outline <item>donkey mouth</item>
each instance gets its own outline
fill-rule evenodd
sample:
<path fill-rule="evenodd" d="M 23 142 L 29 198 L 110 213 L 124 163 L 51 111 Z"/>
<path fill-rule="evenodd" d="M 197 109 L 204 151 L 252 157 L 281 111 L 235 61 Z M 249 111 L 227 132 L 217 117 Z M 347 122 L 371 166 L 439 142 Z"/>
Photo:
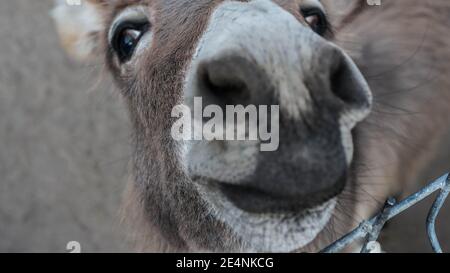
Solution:
<path fill-rule="evenodd" d="M 317 199 L 315 203 L 311 203 L 306 207 L 303 202 L 297 203 L 292 199 L 282 197 L 241 186 L 231 185 L 227 183 L 205 178 L 195 177 L 194 182 L 202 197 L 210 207 L 212 215 L 228 226 L 249 249 L 247 251 L 266 252 L 291 252 L 302 248 L 314 240 L 319 233 L 323 230 L 330 220 L 337 203 L 337 198 L 333 198 L 332 194 L 322 200 Z M 264 211 L 260 210 L 254 210 L 250 207 L 242 204 L 242 200 L 247 200 L 249 204 L 256 204 L 266 206 Z"/>
<path fill-rule="evenodd" d="M 343 190 L 347 181 L 347 171 L 337 179 L 333 187 L 326 188 L 319 191 L 313 192 L 303 195 L 295 195 L 281 194 L 266 190 L 250 186 L 246 183 L 243 184 L 231 183 L 208 178 L 199 179 L 209 192 L 220 195 L 239 209 L 248 213 L 259 214 L 269 213 L 270 214 L 294 214 L 317 207 L 338 196 Z"/>
<path fill-rule="evenodd" d="M 267 191 L 248 186 L 244 186 L 220 182 L 215 181 L 217 187 L 224 196 L 238 208 L 250 213 L 296 213 L 316 207 L 338 196 L 343 190 L 348 176 L 344 173 L 333 186 L 317 192 L 313 192 L 303 195 L 285 195 Z"/>

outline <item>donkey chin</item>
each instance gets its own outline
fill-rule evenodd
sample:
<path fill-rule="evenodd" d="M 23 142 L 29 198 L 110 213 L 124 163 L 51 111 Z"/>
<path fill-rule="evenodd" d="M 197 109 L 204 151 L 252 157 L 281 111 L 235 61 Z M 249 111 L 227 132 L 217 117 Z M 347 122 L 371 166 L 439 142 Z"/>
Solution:
<path fill-rule="evenodd" d="M 301 248 L 312 242 L 328 223 L 336 206 L 338 196 L 348 182 L 353 153 L 352 129 L 369 114 L 371 103 L 371 93 L 365 80 L 350 58 L 340 49 L 301 24 L 287 12 L 269 1 L 254 1 L 250 3 L 225 2 L 218 7 L 213 14 L 208 27 L 198 44 L 195 55 L 189 67 L 183 93 L 185 104 L 191 105 L 194 97 L 202 97 L 206 105 L 279 105 L 279 148 L 274 152 L 260 152 L 258 141 L 194 141 L 182 144 L 185 170 L 213 215 L 227 226 L 244 242 L 246 251 L 277 251 L 286 252 Z"/>

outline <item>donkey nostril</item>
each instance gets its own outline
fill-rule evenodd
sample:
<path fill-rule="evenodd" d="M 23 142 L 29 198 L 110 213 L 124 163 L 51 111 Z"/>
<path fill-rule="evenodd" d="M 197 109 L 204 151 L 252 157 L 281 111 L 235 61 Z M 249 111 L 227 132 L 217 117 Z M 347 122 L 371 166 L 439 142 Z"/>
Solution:
<path fill-rule="evenodd" d="M 268 104 L 268 97 L 270 86 L 270 80 L 262 67 L 256 62 L 252 60 L 246 54 L 241 52 L 228 51 L 219 53 L 211 58 L 206 58 L 200 62 L 197 68 L 197 86 L 194 87 L 194 95 L 203 97 L 204 104 L 215 104 L 220 106 L 231 105 L 245 105 L 253 104 L 257 105 L 264 104 Z"/>
<path fill-rule="evenodd" d="M 216 67 L 210 64 L 204 73 L 202 81 L 207 94 L 202 94 L 209 97 L 219 105 L 232 105 L 243 104 L 250 100 L 250 93 L 245 82 L 235 75 L 234 75 L 232 71 L 225 71 L 223 67 Z"/>
<path fill-rule="evenodd" d="M 367 107 L 370 103 L 370 97 L 367 84 L 357 68 L 345 55 L 339 55 L 336 63 L 332 68 L 330 77 L 331 85 L 331 89 L 334 95 L 344 102 L 347 106 L 358 108 Z"/>

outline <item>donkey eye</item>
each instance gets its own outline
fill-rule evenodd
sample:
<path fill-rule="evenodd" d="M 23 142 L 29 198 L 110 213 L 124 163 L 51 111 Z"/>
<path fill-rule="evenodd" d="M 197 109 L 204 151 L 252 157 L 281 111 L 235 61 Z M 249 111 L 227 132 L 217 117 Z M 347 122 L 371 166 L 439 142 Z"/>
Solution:
<path fill-rule="evenodd" d="M 318 34 L 322 36 L 329 30 L 329 23 L 325 14 L 321 9 L 317 8 L 301 8 L 301 12 L 306 21 L 312 29 L 314 31 Z"/>
<path fill-rule="evenodd" d="M 121 63 L 128 61 L 132 57 L 139 42 L 144 34 L 148 31 L 150 26 L 148 22 L 142 23 L 135 23 L 125 22 L 118 26 L 115 31 L 114 37 L 112 41 L 112 48 L 116 53 Z"/>

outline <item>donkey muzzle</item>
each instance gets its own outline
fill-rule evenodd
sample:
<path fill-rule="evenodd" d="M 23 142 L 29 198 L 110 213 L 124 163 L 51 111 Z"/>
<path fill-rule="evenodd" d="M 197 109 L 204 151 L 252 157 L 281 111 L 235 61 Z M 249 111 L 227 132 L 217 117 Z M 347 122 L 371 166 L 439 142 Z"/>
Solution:
<path fill-rule="evenodd" d="M 191 144 L 187 157 L 188 167 L 191 177 L 205 179 L 218 186 L 221 192 L 238 207 L 244 210 L 254 212 L 296 211 L 318 205 L 341 193 L 347 180 L 347 171 L 352 161 L 353 151 L 352 129 L 369 114 L 371 103 L 371 95 L 368 85 L 352 60 L 339 48 L 321 37 L 285 10 L 268 0 L 257 0 L 246 2 L 229 1 L 219 5 L 212 16 L 209 27 L 201 39 L 188 72 L 188 78 L 185 90 L 185 101 L 189 105 L 194 97 L 201 97 L 205 108 L 210 104 L 222 107 L 229 105 L 280 106 L 277 119 L 279 131 L 279 144 L 276 150 L 262 153 L 257 147 L 258 141 L 198 141 Z"/>

